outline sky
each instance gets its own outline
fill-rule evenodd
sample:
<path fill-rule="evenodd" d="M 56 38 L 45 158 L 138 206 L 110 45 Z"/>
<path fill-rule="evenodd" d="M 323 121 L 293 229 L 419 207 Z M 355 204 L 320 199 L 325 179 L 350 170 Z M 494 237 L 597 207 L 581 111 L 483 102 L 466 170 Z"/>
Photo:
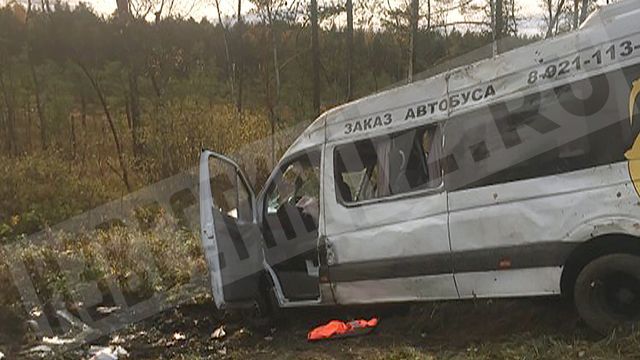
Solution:
<path fill-rule="evenodd" d="M 545 0 L 521 0 L 517 2 L 521 8 L 518 14 L 524 19 L 519 25 L 519 33 L 530 35 L 538 34 L 542 31 L 543 21 L 543 13 L 542 2 Z M 175 4 L 179 4 L 176 11 L 182 15 L 199 20 L 205 17 L 213 23 L 217 22 L 217 15 L 213 0 L 175 0 Z M 116 0 L 60 0 L 75 6 L 80 1 L 88 4 L 99 13 L 105 15 L 112 14 L 116 8 Z M 219 0 L 223 16 L 234 16 L 237 5 L 237 0 Z M 462 15 L 453 10 L 448 16 L 448 21 L 458 21 L 462 20 Z M 250 1 L 246 0 L 242 0 L 243 13 L 252 11 L 254 8 Z M 409 0 L 389 0 L 389 4 L 394 5 Z M 598 5 L 602 5 L 606 4 L 607 0 L 597 0 Z M 12 0 L 0 0 L 0 3 L 4 1 L 5 3 Z M 28 0 L 19 0 L 19 2 L 25 2 Z M 320 6 L 324 0 L 319 0 Z M 483 0 L 475 0 L 481 2 Z"/>

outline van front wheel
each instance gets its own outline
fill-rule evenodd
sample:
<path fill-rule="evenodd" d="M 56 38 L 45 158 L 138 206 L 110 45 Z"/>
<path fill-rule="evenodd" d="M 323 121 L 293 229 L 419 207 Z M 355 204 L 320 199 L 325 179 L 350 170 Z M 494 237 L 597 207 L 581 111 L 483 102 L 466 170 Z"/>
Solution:
<path fill-rule="evenodd" d="M 627 329 L 637 327 L 640 322 L 640 256 L 625 254 L 614 254 L 601 257 L 586 265 L 580 273 L 576 281 L 574 289 L 574 300 L 579 314 L 589 326 L 602 334 L 607 334 L 614 329 L 622 327 Z"/>

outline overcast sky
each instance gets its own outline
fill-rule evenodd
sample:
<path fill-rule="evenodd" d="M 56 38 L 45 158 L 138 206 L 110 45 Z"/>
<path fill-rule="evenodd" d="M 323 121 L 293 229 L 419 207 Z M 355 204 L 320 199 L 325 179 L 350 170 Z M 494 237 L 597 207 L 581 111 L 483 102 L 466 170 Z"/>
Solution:
<path fill-rule="evenodd" d="M 541 5 L 544 0 L 521 0 L 517 2 L 521 8 L 519 15 L 524 19 L 520 26 L 520 33 L 531 34 L 539 33 L 541 29 L 544 10 Z M 217 15 L 214 5 L 214 0 L 175 0 L 175 4 L 180 4 L 178 11 L 180 14 L 192 17 L 197 20 L 201 20 L 204 16 L 213 22 L 217 22 Z M 116 7 L 116 0 L 82 0 L 87 3 L 100 14 L 108 15 L 114 12 Z M 235 14 L 237 4 L 237 0 L 219 0 L 223 14 L 223 16 L 231 16 Z M 455 12 L 451 12 L 448 17 L 448 21 L 455 21 L 462 20 L 461 15 Z M 253 8 L 252 4 L 247 0 L 243 0 L 243 12 L 250 12 Z M 81 0 L 60 0 L 74 5 L 81 1 Z M 409 0 L 389 0 L 392 5 L 395 3 L 399 4 L 404 1 Z M 606 4 L 607 0 L 597 0 L 598 4 L 602 5 Z M 11 0 L 0 0 L 6 3 Z M 320 6 L 324 0 L 319 0 Z M 20 0 L 20 2 L 26 2 L 26 0 Z M 475 0 L 481 2 L 484 0 Z"/>

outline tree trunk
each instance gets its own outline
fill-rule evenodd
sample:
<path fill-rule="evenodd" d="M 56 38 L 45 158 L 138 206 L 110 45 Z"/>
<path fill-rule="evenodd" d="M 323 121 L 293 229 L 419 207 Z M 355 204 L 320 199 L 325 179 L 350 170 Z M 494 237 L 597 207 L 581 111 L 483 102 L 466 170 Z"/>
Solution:
<path fill-rule="evenodd" d="M 122 62 L 127 65 L 128 71 L 128 98 L 126 102 L 130 105 L 127 113 L 130 122 L 133 153 L 134 158 L 138 160 L 142 153 L 142 146 L 140 133 L 142 125 L 140 108 L 138 82 L 138 72 L 133 58 L 132 51 L 127 51 L 123 56 Z M 122 41 L 125 49 L 129 49 L 132 45 L 127 41 L 130 37 L 129 31 L 132 31 L 129 25 L 132 19 L 132 15 L 129 8 L 129 0 L 116 0 L 117 6 L 117 20 L 120 27 Z"/>
<path fill-rule="evenodd" d="M 44 151 L 48 148 L 48 141 L 47 124 L 45 114 L 44 104 L 42 103 L 41 94 L 40 84 L 37 75 L 36 71 L 35 66 L 33 62 L 29 61 L 30 72 L 34 86 L 34 92 L 36 103 L 36 109 L 38 114 L 40 130 L 41 149 Z"/>
<path fill-rule="evenodd" d="M 580 21 L 580 4 L 581 0 L 574 0 L 573 17 L 573 29 L 577 29 L 579 27 Z"/>
<path fill-rule="evenodd" d="M 413 77 L 416 71 L 416 58 L 418 30 L 419 12 L 419 0 L 412 0 L 410 7 L 410 35 L 409 56 L 408 79 L 409 83 L 413 82 Z"/>
<path fill-rule="evenodd" d="M 560 16 L 564 8 L 565 0 L 560 0 L 554 14 L 553 3 L 551 0 L 547 0 L 548 11 L 550 16 L 549 21 L 548 27 L 546 35 L 546 39 L 552 37 Z"/>
<path fill-rule="evenodd" d="M 273 164 L 275 164 L 275 125 L 277 118 L 274 102 L 272 98 L 271 91 L 271 86 L 270 79 L 271 75 L 269 71 L 268 60 L 267 60 L 264 67 L 263 76 L 264 84 L 265 88 L 264 88 L 266 96 L 265 97 L 266 106 L 268 111 L 269 116 L 269 120 L 271 131 L 271 159 Z"/>
<path fill-rule="evenodd" d="M 431 23 L 432 9 L 431 0 L 427 0 L 427 31 L 430 31 L 431 29 Z"/>
<path fill-rule="evenodd" d="M 281 87 L 280 68 L 278 57 L 278 44 L 277 39 L 271 6 L 271 1 L 267 1 L 266 7 L 270 31 L 273 56 L 273 61 L 275 81 L 275 97 L 268 101 L 271 133 L 271 157 L 272 165 L 275 166 L 276 157 L 275 140 L 276 142 L 275 135 L 276 123 L 278 120 L 278 108 L 279 104 Z M 265 71 L 268 99 L 271 99 L 270 90 L 270 75 L 268 69 L 268 65 L 265 65 Z"/>
<path fill-rule="evenodd" d="M 312 60 L 312 64 L 313 108 L 314 117 L 320 115 L 320 110 L 321 106 L 320 99 L 320 62 L 319 39 L 318 9 L 317 0 L 310 0 L 310 16 L 312 35 L 311 33 Z"/>
<path fill-rule="evenodd" d="M 5 119 L 6 137 L 7 138 L 6 145 L 6 152 L 10 155 L 17 155 L 17 142 L 15 128 L 15 102 L 14 93 L 13 89 L 7 88 L 4 79 L 4 74 L 0 72 L 0 87 L 2 88 L 2 92 L 5 105 L 6 113 Z"/>
<path fill-rule="evenodd" d="M 4 151 L 7 155 L 10 150 L 8 147 L 10 141 L 7 128 L 7 121 L 6 117 L 7 114 L 4 107 L 4 100 L 0 104 L 0 140 L 2 141 L 0 144 L 4 147 L 0 149 L 0 151 Z"/>
<path fill-rule="evenodd" d="M 495 0 L 495 26 L 494 33 L 495 33 L 494 37 L 496 42 L 495 47 L 496 54 L 500 54 L 502 51 L 501 45 L 501 41 L 504 37 L 505 33 L 505 23 L 504 8 L 504 4 L 503 0 Z"/>
<path fill-rule="evenodd" d="M 274 71 L 276 84 L 276 100 L 275 98 L 276 105 L 279 101 L 281 87 L 281 83 L 279 63 L 278 56 L 278 45 L 274 22 L 271 8 L 271 4 L 267 4 L 267 12 L 270 30 L 272 47 L 274 67 Z"/>
<path fill-rule="evenodd" d="M 31 153 L 32 149 L 32 120 L 31 105 L 29 97 L 27 97 L 26 102 L 26 107 L 25 111 L 27 119 L 27 127 L 26 131 L 27 145 L 27 152 Z"/>
<path fill-rule="evenodd" d="M 70 115 L 70 131 L 71 153 L 71 157 L 74 161 L 77 157 L 77 141 L 75 125 L 75 117 L 72 113 L 72 115 Z"/>
<path fill-rule="evenodd" d="M 119 17 L 127 17 L 130 15 L 129 10 L 129 1 L 127 0 L 116 0 L 117 8 L 117 12 Z"/>
<path fill-rule="evenodd" d="M 88 132 L 87 125 L 87 105 L 85 95 L 84 97 L 84 93 L 81 97 L 81 116 L 82 134 L 83 138 L 82 145 L 82 162 L 85 163 L 86 158 L 86 154 L 88 150 L 87 141 Z"/>
<path fill-rule="evenodd" d="M 49 0 L 41 0 L 42 10 L 42 11 L 47 13 L 51 13 L 52 11 Z"/>
<path fill-rule="evenodd" d="M 346 43 L 347 49 L 346 55 L 347 81 L 347 101 L 353 101 L 353 93 L 354 83 L 353 74 L 354 38 L 353 15 L 353 0 L 346 0 L 347 22 L 347 39 Z"/>
<path fill-rule="evenodd" d="M 143 150 L 143 146 L 141 140 L 141 116 L 139 100 L 138 78 L 131 64 L 129 74 L 129 102 L 130 112 L 131 130 L 133 149 L 133 154 L 135 158 L 139 158 L 142 154 Z"/>
<path fill-rule="evenodd" d="M 84 64 L 76 62 L 90 82 L 99 99 L 110 128 L 116 149 L 119 163 L 121 170 L 121 174 L 119 174 L 128 192 L 132 191 L 124 158 L 123 150 L 115 124 L 108 107 L 107 100 L 96 79 L 93 77 Z"/>
<path fill-rule="evenodd" d="M 229 46 L 228 34 L 228 30 L 224 24 L 222 18 L 220 9 L 219 0 L 215 0 L 215 4 L 217 12 L 218 20 L 223 32 L 223 39 L 225 50 L 226 61 L 227 69 L 227 73 L 231 94 L 232 100 L 235 96 L 234 83 L 234 77 L 232 61 Z"/>
<path fill-rule="evenodd" d="M 585 21 L 589 14 L 589 0 L 582 0 L 582 7 L 580 15 L 580 24 Z"/>
<path fill-rule="evenodd" d="M 238 0 L 237 13 L 237 42 L 236 61 L 237 63 L 234 69 L 235 73 L 236 80 L 238 87 L 238 92 L 237 96 L 236 105 L 238 113 L 242 113 L 243 105 L 243 83 L 244 57 L 242 45 L 243 35 L 243 31 L 242 6 L 242 0 Z"/>

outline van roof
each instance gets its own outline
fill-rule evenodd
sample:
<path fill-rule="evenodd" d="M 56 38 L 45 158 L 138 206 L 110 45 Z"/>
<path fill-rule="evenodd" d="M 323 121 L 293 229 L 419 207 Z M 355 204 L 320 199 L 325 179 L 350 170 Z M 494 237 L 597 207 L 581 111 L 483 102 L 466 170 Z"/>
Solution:
<path fill-rule="evenodd" d="M 598 23 L 610 21 L 614 21 L 616 18 L 638 10 L 639 5 L 637 0 L 625 0 L 627 1 L 622 1 L 601 7 L 594 11 L 581 26 L 581 29 L 597 25 Z"/>
<path fill-rule="evenodd" d="M 329 110 L 312 123 L 298 138 L 286 152 L 285 158 L 302 151 L 328 143 L 351 141 L 363 138 L 379 136 L 407 128 L 444 121 L 453 115 L 469 112 L 500 100 L 551 87 L 576 79 L 588 77 L 595 73 L 602 73 L 608 69 L 623 66 L 625 62 L 640 59 L 640 50 L 626 60 L 595 66 L 580 66 L 581 71 L 572 71 L 561 77 L 529 83 L 529 75 L 534 71 L 544 73 L 546 67 L 568 60 L 573 61 L 578 56 L 585 60 L 591 57 L 593 48 L 609 41 L 620 40 L 626 35 L 630 37 L 640 34 L 640 30 L 636 25 L 640 4 L 639 0 L 625 0 L 604 7 L 591 14 L 579 30 L 554 38 L 540 41 L 503 53 L 497 56 L 447 70 L 432 77 L 375 94 Z M 640 35 L 636 41 L 640 45 Z"/>

